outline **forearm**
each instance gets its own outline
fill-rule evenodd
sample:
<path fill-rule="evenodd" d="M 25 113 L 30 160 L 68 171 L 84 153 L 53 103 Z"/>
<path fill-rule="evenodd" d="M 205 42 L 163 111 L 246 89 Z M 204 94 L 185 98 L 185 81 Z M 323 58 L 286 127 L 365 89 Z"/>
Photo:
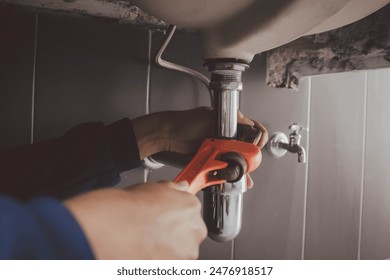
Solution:
<path fill-rule="evenodd" d="M 119 179 L 119 173 L 125 170 L 138 167 L 140 163 L 138 146 L 129 120 L 125 119 L 105 127 L 102 123 L 93 123 L 80 125 L 58 138 L 8 151 L 2 152 L 0 156 L 0 192 L 22 199 L 29 199 L 34 196 L 49 195 L 64 198 L 83 191 L 117 183 Z"/>

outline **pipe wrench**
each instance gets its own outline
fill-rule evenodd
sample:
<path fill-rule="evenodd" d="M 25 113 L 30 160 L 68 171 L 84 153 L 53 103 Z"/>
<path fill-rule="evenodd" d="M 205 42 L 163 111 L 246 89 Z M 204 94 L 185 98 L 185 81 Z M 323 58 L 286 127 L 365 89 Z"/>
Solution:
<path fill-rule="evenodd" d="M 248 133 L 237 140 L 225 139 L 206 139 L 190 162 L 179 174 L 173 182 L 186 181 L 190 184 L 189 192 L 195 194 L 208 186 L 221 184 L 227 182 L 236 182 L 240 180 L 243 175 L 256 169 L 261 164 L 261 151 L 257 145 L 240 140 L 245 140 L 256 143 L 260 137 L 260 131 L 255 136 L 251 135 L 248 140 Z"/>

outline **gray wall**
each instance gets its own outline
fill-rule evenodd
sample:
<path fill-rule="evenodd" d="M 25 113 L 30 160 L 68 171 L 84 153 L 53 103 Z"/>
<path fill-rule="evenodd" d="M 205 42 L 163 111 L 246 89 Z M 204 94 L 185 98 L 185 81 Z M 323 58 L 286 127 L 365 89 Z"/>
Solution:
<path fill-rule="evenodd" d="M 390 234 L 390 196 L 388 167 L 390 163 L 390 131 L 388 126 L 390 95 L 385 83 L 390 75 L 390 70 L 366 71 L 304 78 L 299 92 L 268 88 L 265 84 L 265 57 L 256 56 L 250 68 L 244 75 L 244 88 L 241 107 L 245 114 L 264 123 L 271 134 L 276 131 L 288 132 L 288 126 L 295 121 L 310 126 L 310 133 L 303 132 L 302 143 L 308 151 L 308 164 L 298 164 L 296 155 L 288 154 L 280 159 L 274 159 L 264 150 L 262 166 L 252 174 L 256 186 L 245 195 L 242 231 L 234 243 L 219 244 L 207 239 L 202 245 L 200 258 L 205 259 L 322 259 L 382 259 L 390 257 L 390 243 L 387 239 Z M 209 104 L 208 92 L 200 82 L 183 74 L 156 67 L 149 57 L 149 43 L 153 57 L 163 39 L 163 33 L 101 21 L 36 14 L 0 7 L 0 149 L 10 148 L 60 135 L 76 124 L 92 121 L 112 122 L 123 117 L 133 118 L 145 114 L 146 95 L 150 93 L 151 111 L 181 110 Z M 163 57 L 205 72 L 203 68 L 198 36 L 178 32 Z M 167 167 L 149 173 L 149 180 L 173 179 L 180 170 Z M 123 173 L 121 186 L 142 182 L 144 171 L 140 169 Z M 148 85 L 148 65 L 151 65 L 150 80 Z"/>

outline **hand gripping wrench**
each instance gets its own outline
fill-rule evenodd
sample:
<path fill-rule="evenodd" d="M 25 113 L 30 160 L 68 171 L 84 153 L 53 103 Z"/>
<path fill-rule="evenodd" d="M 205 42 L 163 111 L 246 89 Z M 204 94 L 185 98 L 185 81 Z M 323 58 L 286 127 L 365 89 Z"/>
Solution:
<path fill-rule="evenodd" d="M 261 164 L 261 153 L 259 147 L 254 144 L 236 140 L 216 139 L 205 139 L 198 151 L 189 163 L 174 180 L 174 182 L 185 181 L 189 182 L 189 192 L 195 194 L 208 186 L 221 184 L 226 182 L 235 182 L 240 180 L 243 175 L 256 169 Z"/>

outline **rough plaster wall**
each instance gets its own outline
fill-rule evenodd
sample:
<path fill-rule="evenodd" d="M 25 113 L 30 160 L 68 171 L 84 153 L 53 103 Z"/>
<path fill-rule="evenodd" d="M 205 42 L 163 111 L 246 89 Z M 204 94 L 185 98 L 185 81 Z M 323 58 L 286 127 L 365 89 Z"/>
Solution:
<path fill-rule="evenodd" d="M 390 4 L 374 14 L 362 20 L 347 26 L 327 32 L 305 37 L 286 45 L 268 52 L 268 59 L 267 61 L 268 73 L 267 85 L 277 87 L 296 89 L 298 86 L 299 79 L 303 76 L 341 72 L 356 70 L 390 67 Z"/>
<path fill-rule="evenodd" d="M 167 25 L 162 21 L 144 12 L 127 0 L 33 0 L 35 1 L 27 0 L 0 0 L 0 3 L 4 3 L 12 5 L 20 5 L 44 11 L 56 13 L 68 13 L 85 16 L 90 16 L 108 18 L 116 20 L 122 23 L 127 23 L 159 27 Z"/>

